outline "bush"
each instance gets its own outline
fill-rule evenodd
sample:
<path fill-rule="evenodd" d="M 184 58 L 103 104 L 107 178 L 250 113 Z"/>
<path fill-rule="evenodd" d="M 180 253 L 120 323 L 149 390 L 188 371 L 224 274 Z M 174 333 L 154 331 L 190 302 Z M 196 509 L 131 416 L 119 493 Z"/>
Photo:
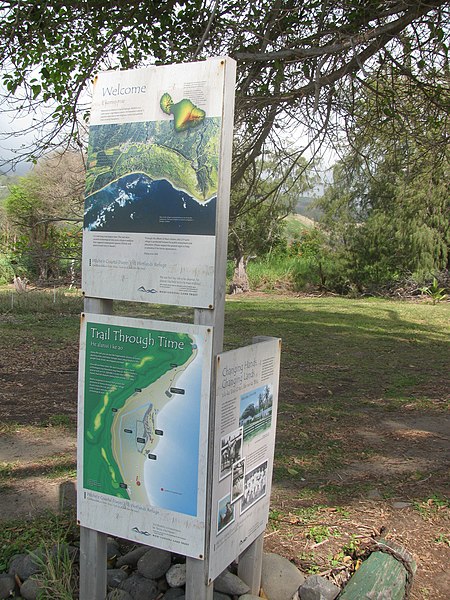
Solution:
<path fill-rule="evenodd" d="M 0 255 L 0 285 L 3 285 L 7 284 L 12 283 L 15 274 L 14 269 L 9 259 L 6 255 Z"/>

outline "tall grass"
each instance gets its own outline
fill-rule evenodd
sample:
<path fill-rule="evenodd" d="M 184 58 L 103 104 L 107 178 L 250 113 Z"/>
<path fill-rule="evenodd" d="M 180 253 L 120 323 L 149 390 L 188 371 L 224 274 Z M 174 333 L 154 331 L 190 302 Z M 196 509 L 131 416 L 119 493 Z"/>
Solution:
<path fill-rule="evenodd" d="M 319 261 L 315 258 L 306 256 L 291 256 L 273 253 L 249 262 L 247 270 L 250 286 L 252 290 L 270 291 L 277 290 L 306 291 L 326 285 L 328 281 L 336 286 L 336 270 L 331 262 L 326 260 Z"/>
<path fill-rule="evenodd" d="M 13 289 L 4 288 L 0 290 L 0 314 L 23 314 L 36 313 L 59 314 L 79 314 L 82 310 L 83 303 L 81 292 L 77 290 L 51 289 L 49 290 L 32 290 L 23 293 L 19 293 Z"/>
<path fill-rule="evenodd" d="M 36 555 L 35 559 L 41 570 L 34 578 L 39 582 L 39 590 L 38 598 L 52 600 L 73 600 L 78 597 L 77 591 L 78 567 L 75 563 L 75 559 L 74 555 L 70 553 L 67 544 L 59 539 L 53 547 L 45 546 L 42 555 Z"/>
<path fill-rule="evenodd" d="M 294 280 L 293 275 L 296 269 L 296 265 L 298 260 L 296 257 L 290 257 L 277 254 L 269 254 L 266 256 L 249 262 L 247 270 L 251 289 L 258 289 L 267 291 L 283 289 L 294 289 Z"/>

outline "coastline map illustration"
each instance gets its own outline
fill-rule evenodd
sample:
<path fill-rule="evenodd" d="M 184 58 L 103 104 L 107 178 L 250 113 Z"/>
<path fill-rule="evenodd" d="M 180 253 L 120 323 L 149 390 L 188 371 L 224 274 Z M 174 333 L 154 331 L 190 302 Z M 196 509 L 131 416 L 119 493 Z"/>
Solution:
<path fill-rule="evenodd" d="M 85 489 L 136 502 L 145 506 L 153 506 L 193 516 L 197 515 L 198 473 L 202 371 L 204 348 L 203 336 L 179 332 L 158 330 L 87 321 L 86 326 L 86 343 L 84 401 L 83 485 Z"/>
<path fill-rule="evenodd" d="M 161 120 L 153 121 L 90 125 L 84 221 L 84 230 L 91 231 L 204 235 L 214 235 L 218 180 L 218 171 L 221 118 L 208 116 L 187 97 L 175 103 L 169 93 L 163 93 L 159 101 Z"/>

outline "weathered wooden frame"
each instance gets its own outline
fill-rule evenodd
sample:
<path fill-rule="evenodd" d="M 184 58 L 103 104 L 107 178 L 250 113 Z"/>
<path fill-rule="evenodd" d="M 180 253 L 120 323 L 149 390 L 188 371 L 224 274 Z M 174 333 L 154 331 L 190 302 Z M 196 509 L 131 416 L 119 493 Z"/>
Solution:
<path fill-rule="evenodd" d="M 228 227 L 234 106 L 234 91 L 236 72 L 236 62 L 229 58 L 222 58 L 221 63 L 225 69 L 223 93 L 223 131 L 220 150 L 220 162 L 216 224 L 216 244 L 214 290 L 214 305 L 208 309 L 194 309 L 194 324 L 209 326 L 213 328 L 213 348 L 211 370 L 208 460 L 206 510 L 205 555 L 204 560 L 187 558 L 187 571 L 186 596 L 187 600 L 213 600 L 213 582 L 208 583 L 208 545 L 211 523 L 211 487 L 214 435 L 215 393 L 214 366 L 216 356 L 223 350 L 224 318 Z M 80 547 L 80 600 L 105 600 L 107 589 L 106 534 L 81 526 Z M 249 586 L 253 594 L 259 594 L 261 574 L 263 537 L 261 534 L 239 557 L 239 575 Z M 93 314 L 113 314 L 113 300 L 85 297 L 84 310 Z"/>

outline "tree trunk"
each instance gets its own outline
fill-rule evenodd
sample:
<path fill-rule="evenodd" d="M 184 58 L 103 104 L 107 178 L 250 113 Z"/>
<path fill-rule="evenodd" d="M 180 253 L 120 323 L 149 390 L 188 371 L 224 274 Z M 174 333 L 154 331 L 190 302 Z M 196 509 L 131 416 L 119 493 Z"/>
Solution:
<path fill-rule="evenodd" d="M 235 267 L 231 284 L 230 285 L 230 293 L 233 294 L 241 293 L 250 291 L 249 281 L 246 270 L 246 262 L 243 255 L 235 260 Z"/>

